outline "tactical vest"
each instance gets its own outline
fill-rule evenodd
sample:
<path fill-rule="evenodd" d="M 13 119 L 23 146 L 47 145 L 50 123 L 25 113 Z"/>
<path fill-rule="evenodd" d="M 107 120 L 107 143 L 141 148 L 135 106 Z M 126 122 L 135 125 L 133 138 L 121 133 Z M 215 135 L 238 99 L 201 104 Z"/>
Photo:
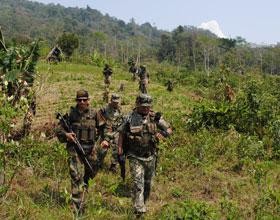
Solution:
<path fill-rule="evenodd" d="M 128 122 L 128 132 L 127 137 L 128 145 L 129 147 L 128 152 L 130 152 L 136 156 L 143 157 L 148 157 L 154 154 L 155 153 L 157 140 L 155 136 L 157 128 L 157 126 L 154 120 L 154 116 L 152 111 L 146 118 L 145 118 L 136 112 L 133 112 L 130 117 L 129 121 Z"/>
<path fill-rule="evenodd" d="M 71 127 L 73 131 L 76 135 L 81 144 L 92 144 L 95 142 L 96 136 L 96 113 L 93 109 L 89 109 L 88 111 L 81 113 L 79 112 L 77 108 L 72 108 L 70 114 L 70 121 Z"/>

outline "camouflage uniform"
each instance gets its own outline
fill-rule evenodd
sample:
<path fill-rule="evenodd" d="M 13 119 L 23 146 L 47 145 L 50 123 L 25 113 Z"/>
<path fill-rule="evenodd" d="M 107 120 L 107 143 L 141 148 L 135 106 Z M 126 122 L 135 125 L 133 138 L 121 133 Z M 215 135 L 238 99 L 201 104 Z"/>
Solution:
<path fill-rule="evenodd" d="M 97 162 L 96 149 L 94 148 L 96 137 L 96 128 L 98 125 L 97 115 L 95 110 L 89 107 L 82 112 L 81 112 L 76 105 L 75 107 L 71 107 L 69 115 L 69 120 L 68 122 L 76 136 L 86 154 L 86 157 L 91 166 L 91 169 L 86 162 L 83 155 L 73 142 L 68 142 L 66 140 L 66 131 L 62 125 L 62 123 L 60 127 L 57 131 L 57 135 L 60 141 L 67 143 L 66 147 L 68 154 L 68 159 L 69 171 L 71 179 L 71 183 L 72 199 L 71 203 L 74 210 L 78 213 L 82 212 L 84 207 L 85 195 L 85 191 L 88 187 L 89 179 L 92 179 L 97 173 Z M 77 99 L 85 96 L 88 97 L 88 93 L 83 90 L 77 91 Z"/>
<path fill-rule="evenodd" d="M 169 128 L 169 124 L 165 122 L 163 118 L 156 118 L 156 114 L 151 109 L 147 115 L 140 114 L 136 108 L 133 112 L 128 115 L 121 126 L 119 128 L 123 141 L 122 146 L 129 160 L 130 168 L 130 172 L 133 180 L 132 187 L 132 199 L 134 208 L 136 213 L 146 213 L 146 208 L 145 204 L 149 197 L 152 183 L 152 179 L 155 174 L 157 148 L 156 147 L 159 141 L 156 135 L 159 132 L 163 132 Z M 137 97 L 137 106 L 151 106 L 152 98 L 146 94 L 142 94 Z M 167 136 L 170 134 L 166 132 L 163 136 Z"/>
<path fill-rule="evenodd" d="M 123 118 L 123 115 L 119 106 L 115 109 L 110 103 L 106 107 L 102 108 L 98 111 L 98 118 L 99 122 L 101 139 L 105 140 L 109 143 L 112 150 L 112 152 L 111 169 L 115 169 L 118 161 L 118 149 L 117 144 L 119 136 L 117 129 L 122 122 Z M 120 96 L 116 94 L 112 94 L 111 98 L 111 102 L 119 103 L 120 101 Z M 107 154 L 107 150 L 102 150 L 100 153 L 100 158 L 102 162 L 106 155 Z"/>
<path fill-rule="evenodd" d="M 108 64 L 105 64 L 105 66 L 103 70 L 103 74 L 105 78 L 104 77 L 104 81 L 105 85 L 108 85 L 109 86 L 111 82 L 111 76 L 113 72 L 111 68 Z"/>
<path fill-rule="evenodd" d="M 139 83 L 139 89 L 141 92 L 142 93 L 147 94 L 147 86 L 149 82 L 149 75 L 146 70 L 146 67 L 144 66 L 140 66 L 139 77 L 140 78 Z"/>
<path fill-rule="evenodd" d="M 132 61 L 130 68 L 129 67 L 129 72 L 132 73 L 132 78 L 134 82 L 137 78 L 137 75 L 139 71 L 135 63 L 133 62 Z"/>

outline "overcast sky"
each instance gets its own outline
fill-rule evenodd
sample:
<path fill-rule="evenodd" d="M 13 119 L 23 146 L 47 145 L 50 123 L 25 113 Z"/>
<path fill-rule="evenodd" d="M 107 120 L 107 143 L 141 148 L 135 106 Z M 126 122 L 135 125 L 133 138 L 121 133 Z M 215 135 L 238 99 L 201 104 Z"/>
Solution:
<path fill-rule="evenodd" d="M 69 7 L 75 7 L 76 6 L 84 8 L 88 5 L 92 8 L 96 9 L 105 14 L 105 13 L 128 22 L 131 18 L 135 19 L 136 23 L 140 24 L 148 22 L 160 29 L 168 30 L 172 30 L 180 25 L 188 25 L 204 27 L 209 27 L 215 32 L 219 33 L 223 36 L 234 38 L 238 36 L 244 37 L 247 41 L 255 43 L 265 43 L 270 44 L 280 42 L 280 0 L 236 0 L 232 1 L 224 0 L 165 0 L 32 0 L 45 3 L 57 3 Z"/>

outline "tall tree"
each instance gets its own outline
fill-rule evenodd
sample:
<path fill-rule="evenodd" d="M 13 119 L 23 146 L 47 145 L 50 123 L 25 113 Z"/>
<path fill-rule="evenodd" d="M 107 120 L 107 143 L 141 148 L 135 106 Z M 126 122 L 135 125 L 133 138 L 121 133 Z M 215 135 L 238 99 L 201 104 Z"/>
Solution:
<path fill-rule="evenodd" d="M 67 59 L 69 59 L 72 55 L 75 49 L 77 49 L 79 46 L 79 38 L 73 33 L 68 33 L 64 32 L 59 38 L 57 42 L 58 46 L 61 48 Z"/>

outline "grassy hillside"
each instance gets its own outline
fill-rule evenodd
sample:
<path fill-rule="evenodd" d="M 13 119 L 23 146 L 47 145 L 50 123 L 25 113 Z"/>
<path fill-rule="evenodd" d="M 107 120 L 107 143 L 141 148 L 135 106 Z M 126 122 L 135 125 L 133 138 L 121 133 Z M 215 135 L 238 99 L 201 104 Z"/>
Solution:
<path fill-rule="evenodd" d="M 280 168 L 279 161 L 269 134 L 265 133 L 261 136 L 256 133 L 243 133 L 236 124 L 231 121 L 227 128 L 207 124 L 192 130 L 188 126 L 191 120 L 197 120 L 197 126 L 203 119 L 198 116 L 192 115 L 193 108 L 199 109 L 204 105 L 204 112 L 222 112 L 222 107 L 215 103 L 224 103 L 224 108 L 233 108 L 231 104 L 226 104 L 221 97 L 223 93 L 220 73 L 215 73 L 208 77 L 203 73 L 189 73 L 182 71 L 174 75 L 170 73 L 177 71 L 171 66 L 162 66 L 151 64 L 147 66 L 152 76 L 149 92 L 154 97 L 154 110 L 163 112 L 164 117 L 174 126 L 174 135 L 160 144 L 160 158 L 151 198 L 148 204 L 149 210 L 145 219 L 277 219 L 280 215 Z M 38 67 L 37 90 L 38 111 L 33 126 L 33 135 L 18 143 L 14 142 L 9 144 L 6 159 L 6 172 L 11 180 L 9 190 L 2 199 L 0 205 L 0 219 L 71 219 L 72 215 L 68 204 L 70 197 L 70 181 L 67 168 L 67 156 L 63 146 L 53 136 L 54 112 L 59 111 L 66 112 L 74 102 L 75 92 L 82 87 L 90 92 L 92 106 L 100 107 L 104 104 L 102 100 L 103 84 L 102 69 L 89 65 L 65 63 L 51 66 L 41 62 Z M 109 172 L 109 157 L 107 156 L 106 164 L 91 184 L 87 198 L 87 209 L 83 219 L 134 219 L 129 195 L 130 181 L 128 177 L 124 184 L 120 177 Z M 279 77 L 274 77 L 248 74 L 246 75 L 226 75 L 226 80 L 234 89 L 236 96 L 236 104 L 246 92 L 246 87 L 252 80 L 261 84 L 261 90 L 271 95 L 264 97 L 269 100 L 277 99 L 278 93 Z M 127 113 L 133 108 L 138 89 L 137 82 L 132 82 L 131 77 L 125 69 L 115 67 L 114 71 L 113 80 L 110 90 L 116 92 L 121 82 L 125 84 L 125 91 L 120 93 L 123 98 L 122 109 Z M 167 92 L 164 83 L 170 77 L 176 78 L 177 83 L 173 92 Z M 224 121 L 224 116 L 220 115 L 217 120 Z M 259 114 L 264 114 L 262 108 Z M 273 112 L 279 113 L 277 109 Z"/>

